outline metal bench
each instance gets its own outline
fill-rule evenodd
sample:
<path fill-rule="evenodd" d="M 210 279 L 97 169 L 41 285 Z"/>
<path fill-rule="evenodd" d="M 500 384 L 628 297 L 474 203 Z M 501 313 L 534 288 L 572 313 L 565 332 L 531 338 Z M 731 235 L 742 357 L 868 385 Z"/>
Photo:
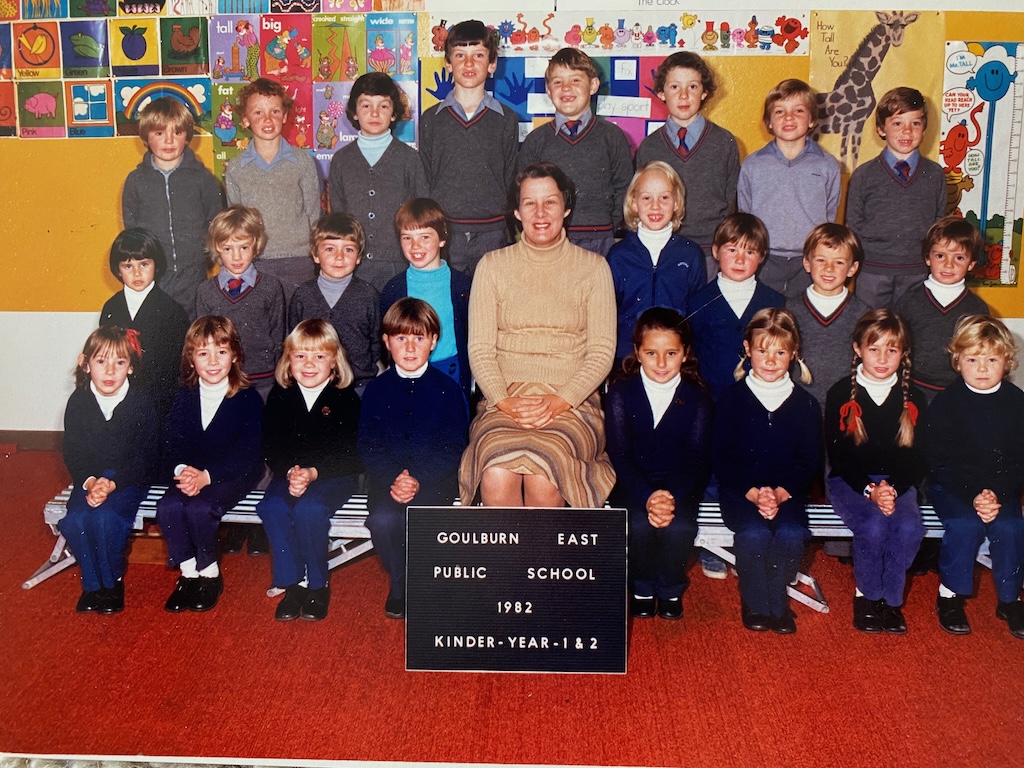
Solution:
<path fill-rule="evenodd" d="M 373 549 L 366 523 L 367 503 L 366 494 L 355 494 L 332 516 L 329 530 L 330 548 L 329 568 L 333 569 Z M 44 505 L 44 521 L 58 538 L 47 561 L 21 586 L 25 589 L 29 589 L 72 565 L 76 562 L 56 524 L 66 515 L 66 506 L 72 490 L 69 486 Z M 254 490 L 223 516 L 222 521 L 232 523 L 260 523 L 255 507 L 264 496 L 263 490 Z M 166 491 L 166 486 L 152 486 L 139 507 L 133 526 L 135 530 L 142 531 L 147 521 L 155 520 L 156 504 Z"/>

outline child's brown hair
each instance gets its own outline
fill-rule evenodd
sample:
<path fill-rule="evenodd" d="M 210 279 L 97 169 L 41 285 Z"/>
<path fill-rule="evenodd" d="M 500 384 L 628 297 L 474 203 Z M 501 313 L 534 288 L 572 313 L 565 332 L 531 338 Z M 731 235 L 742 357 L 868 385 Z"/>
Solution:
<path fill-rule="evenodd" d="M 338 212 L 321 215 L 310 233 L 310 248 L 311 256 L 316 256 L 319 245 L 325 240 L 350 240 L 356 244 L 358 251 L 357 261 L 361 259 L 365 250 L 365 231 L 357 219 L 350 214 Z M 319 273 L 319 266 L 317 265 L 317 273 Z"/>
<path fill-rule="evenodd" d="M 346 116 L 353 127 L 358 130 L 359 126 L 356 108 L 361 95 L 388 97 L 392 104 L 392 123 L 406 119 L 407 104 L 403 97 L 403 92 L 388 74 L 374 71 L 364 74 L 357 78 L 352 87 L 346 107 Z"/>
<path fill-rule="evenodd" d="M 293 104 L 293 100 L 284 87 L 276 81 L 261 77 L 244 86 L 239 92 L 237 98 L 240 113 L 244 117 L 249 99 L 255 96 L 277 97 L 281 100 L 283 109 L 286 115 L 290 110 Z"/>
<path fill-rule="evenodd" d="M 911 347 L 909 330 L 901 317 L 890 309 L 878 308 L 865 313 L 858 321 L 853 332 L 853 342 L 860 348 L 878 343 L 891 343 L 901 348 L 900 383 L 903 403 L 896 442 L 899 447 L 909 447 L 913 446 L 914 430 L 918 415 L 917 410 L 909 398 L 911 379 Z M 861 357 L 855 352 L 852 365 L 850 398 L 840 409 L 840 428 L 859 446 L 864 444 L 868 438 L 860 406 L 855 402 L 858 391 L 857 370 Z"/>
<path fill-rule="evenodd" d="M 744 336 L 745 349 L 754 347 L 759 337 L 767 335 L 767 346 L 776 345 L 791 352 L 798 366 L 800 374 L 799 379 L 801 383 L 808 384 L 812 382 L 811 373 L 799 353 L 800 339 L 797 323 L 792 313 L 788 309 L 771 307 L 762 309 L 755 313 L 747 327 Z M 745 364 L 750 355 L 746 351 L 734 371 L 734 378 L 738 381 L 746 376 Z"/>
<path fill-rule="evenodd" d="M 127 330 L 117 326 L 101 326 L 90 333 L 84 345 L 74 372 L 76 388 L 88 387 L 92 379 L 86 368 L 90 360 L 98 354 L 112 354 L 118 357 L 128 359 L 130 368 L 129 378 L 133 378 L 139 371 L 142 358 L 142 350 L 138 332 L 132 328 Z"/>
<path fill-rule="evenodd" d="M 326 351 L 333 357 L 332 370 L 332 379 L 335 386 L 340 389 L 347 387 L 352 383 L 354 376 L 336 330 L 331 323 L 322 318 L 313 318 L 300 322 L 284 340 L 281 357 L 275 370 L 275 379 L 280 386 L 287 388 L 296 382 L 291 372 L 291 354 L 296 351 Z"/>
<path fill-rule="evenodd" d="M 763 121 L 767 129 L 771 132 L 771 117 L 773 109 L 778 102 L 797 97 L 801 99 L 810 116 L 810 127 L 813 128 L 817 121 L 818 112 L 816 92 L 804 81 L 794 78 L 789 78 L 783 80 L 771 89 L 765 99 L 763 115 Z"/>
<path fill-rule="evenodd" d="M 445 43 L 445 61 L 451 63 L 452 48 L 470 46 L 480 44 L 485 46 L 488 50 L 489 62 L 496 62 L 498 52 L 498 30 L 488 28 L 479 20 L 465 20 L 454 25 L 448 31 Z"/>
<path fill-rule="evenodd" d="M 650 332 L 663 331 L 675 334 L 683 350 L 684 359 L 680 371 L 681 378 L 702 390 L 707 391 L 706 384 L 700 374 L 698 362 L 694 349 L 692 328 L 687 320 L 676 310 L 665 307 L 653 307 L 644 311 L 637 320 L 632 335 L 633 351 L 622 360 L 622 369 L 626 375 L 635 375 L 640 371 L 641 365 L 637 355 L 643 344 L 646 334 Z"/>
<path fill-rule="evenodd" d="M 436 312 L 426 301 L 412 297 L 405 297 L 395 302 L 384 315 L 381 322 L 381 331 L 383 335 L 418 335 L 439 337 L 441 332 L 440 321 Z"/>
<path fill-rule="evenodd" d="M 676 68 L 691 69 L 695 71 L 700 75 L 702 87 L 707 99 L 711 98 L 716 90 L 716 85 L 714 73 L 703 59 L 697 54 L 690 51 L 679 51 L 666 57 L 658 67 L 654 75 L 653 88 L 656 95 L 664 92 L 666 79 L 671 70 Z"/>
<path fill-rule="evenodd" d="M 545 83 L 551 77 L 553 69 L 559 66 L 584 73 L 589 80 L 596 79 L 600 80 L 600 74 L 592 58 L 581 50 L 576 48 L 566 47 L 558 51 L 550 58 L 545 71 Z"/>
<path fill-rule="evenodd" d="M 908 87 L 898 87 L 889 90 L 879 99 L 875 116 L 876 130 L 883 131 L 886 120 L 890 117 L 914 111 L 921 111 L 922 115 L 923 127 L 927 128 L 928 118 L 926 102 L 921 92 L 916 89 Z"/>
<path fill-rule="evenodd" d="M 223 316 L 210 315 L 201 317 L 194 321 L 187 331 L 182 351 L 180 369 L 182 387 L 199 387 L 199 377 L 194 367 L 192 358 L 195 352 L 210 341 L 216 346 L 227 346 L 234 357 L 228 375 L 229 387 L 226 397 L 232 397 L 240 390 L 249 386 L 249 380 L 243 370 L 244 354 L 239 334 L 231 320 Z"/>
<path fill-rule="evenodd" d="M 860 239 L 854 231 L 845 225 L 832 222 L 826 222 L 815 227 L 806 238 L 803 248 L 803 259 L 810 261 L 816 248 L 820 245 L 837 250 L 845 250 L 854 264 L 860 264 L 863 259 L 863 249 Z"/>
<path fill-rule="evenodd" d="M 767 229 L 761 219 L 751 213 L 737 212 L 726 217 L 716 228 L 713 238 L 713 248 L 720 248 L 731 243 L 744 243 L 760 252 L 762 262 L 767 255 L 769 247 L 769 237 Z"/>
<path fill-rule="evenodd" d="M 450 236 L 449 219 L 442 205 L 434 199 L 428 198 L 414 198 L 403 203 L 395 214 L 394 221 L 396 236 L 400 241 L 403 231 L 429 228 L 435 230 L 442 244 L 442 255 L 446 250 L 446 244 Z"/>
<path fill-rule="evenodd" d="M 154 130 L 166 130 L 183 131 L 186 135 L 186 143 L 191 142 L 194 135 L 194 117 L 187 107 L 180 101 L 172 97 L 166 96 L 151 101 L 139 113 L 138 127 L 139 135 L 143 142 L 148 144 L 149 133 Z"/>
<path fill-rule="evenodd" d="M 257 208 L 238 205 L 232 205 L 217 214 L 210 223 L 205 241 L 205 248 L 213 265 L 217 262 L 217 250 L 219 245 L 232 238 L 248 237 L 254 241 L 253 248 L 254 258 L 258 258 L 266 247 L 267 237 L 262 216 Z"/>
<path fill-rule="evenodd" d="M 921 251 L 922 259 L 927 261 L 934 246 L 943 242 L 950 242 L 967 252 L 973 262 L 977 262 L 983 251 L 984 243 L 981 233 L 978 228 L 965 219 L 957 216 L 946 216 L 936 221 L 928 230 L 922 242 Z"/>

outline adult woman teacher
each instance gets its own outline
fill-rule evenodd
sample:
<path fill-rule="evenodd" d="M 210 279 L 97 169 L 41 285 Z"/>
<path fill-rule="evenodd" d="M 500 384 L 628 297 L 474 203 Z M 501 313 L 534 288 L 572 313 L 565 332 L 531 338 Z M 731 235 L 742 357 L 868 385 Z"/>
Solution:
<path fill-rule="evenodd" d="M 485 255 L 476 269 L 469 311 L 469 363 L 484 399 L 470 430 L 470 443 L 460 464 L 461 503 L 471 504 L 478 486 L 484 506 L 602 506 L 614 483 L 614 472 L 606 454 L 603 418 L 596 390 L 611 369 L 615 345 L 616 309 L 611 273 L 604 258 L 569 243 L 563 226 L 573 204 L 574 188 L 570 179 L 553 163 L 537 162 L 521 171 L 512 189 L 516 216 L 524 231 L 520 243 Z"/>

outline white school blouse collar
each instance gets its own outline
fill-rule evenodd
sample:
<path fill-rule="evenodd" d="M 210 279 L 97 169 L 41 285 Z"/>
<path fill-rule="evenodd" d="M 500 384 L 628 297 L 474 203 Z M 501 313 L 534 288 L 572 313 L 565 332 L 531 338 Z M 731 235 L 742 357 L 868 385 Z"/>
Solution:
<path fill-rule="evenodd" d="M 308 413 L 310 411 L 320 395 L 332 381 L 330 378 L 315 387 L 310 388 L 296 382 L 303 399 Z"/>
<path fill-rule="evenodd" d="M 110 420 L 116 407 L 125 399 L 129 390 L 130 383 L 127 378 L 119 390 L 111 395 L 105 395 L 97 390 L 94 383 L 90 381 L 90 388 L 106 421 Z"/>
<path fill-rule="evenodd" d="M 400 378 L 407 379 L 418 379 L 423 375 L 430 364 L 429 361 L 422 366 L 414 371 L 407 371 L 396 365 L 394 367 L 396 373 Z"/>

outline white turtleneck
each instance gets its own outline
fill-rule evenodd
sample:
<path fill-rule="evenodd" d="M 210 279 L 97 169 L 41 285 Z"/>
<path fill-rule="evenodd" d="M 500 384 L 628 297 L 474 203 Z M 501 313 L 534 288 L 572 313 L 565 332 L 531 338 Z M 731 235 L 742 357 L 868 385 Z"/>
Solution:
<path fill-rule="evenodd" d="M 781 406 L 794 390 L 794 385 L 787 371 L 780 379 L 774 382 L 765 382 L 752 373 L 746 376 L 745 380 L 748 387 L 759 401 L 769 412 L 773 412 Z"/>
<path fill-rule="evenodd" d="M 891 390 L 897 383 L 898 379 L 898 371 L 894 373 L 886 379 L 881 381 L 870 378 L 864 373 L 863 364 L 858 364 L 856 371 L 856 380 L 859 386 L 863 388 L 876 405 L 881 406 L 888 397 Z"/>
<path fill-rule="evenodd" d="M 657 266 L 661 252 L 671 237 L 672 233 L 672 227 L 667 225 L 659 230 L 651 230 L 647 228 L 641 223 L 638 227 L 637 234 L 642 244 L 646 247 L 650 254 L 652 263 Z"/>
<path fill-rule="evenodd" d="M 737 318 L 742 317 L 756 289 L 756 280 L 755 276 L 739 282 L 731 280 L 719 274 L 717 279 L 719 288 Z"/>
<path fill-rule="evenodd" d="M 152 291 L 156 284 L 155 281 L 141 291 L 137 291 L 124 285 L 123 292 L 130 317 L 134 320 L 138 311 L 145 300 Z"/>
<path fill-rule="evenodd" d="M 318 397 L 331 382 L 329 378 L 315 387 L 311 388 L 298 384 L 299 390 L 303 397 L 307 412 L 310 412 Z"/>
<path fill-rule="evenodd" d="M 429 365 L 429 361 L 422 366 L 414 371 L 407 371 L 396 365 L 395 366 L 395 371 L 400 378 L 409 379 L 419 379 L 424 373 Z"/>
<path fill-rule="evenodd" d="M 1001 385 L 1001 381 L 989 389 L 983 390 L 978 389 L 964 382 L 966 387 L 972 392 L 978 394 L 987 395 L 996 393 L 1000 389 Z"/>
<path fill-rule="evenodd" d="M 214 417 L 230 386 L 229 377 L 225 377 L 223 381 L 215 385 L 209 385 L 203 380 L 199 379 L 199 387 L 201 411 L 201 423 L 204 430 L 208 427 Z"/>
<path fill-rule="evenodd" d="M 949 306 L 954 301 L 966 290 L 966 283 L 965 279 L 951 285 L 942 284 L 935 280 L 930 275 L 924 282 L 925 285 L 935 298 L 944 308 Z"/>
<path fill-rule="evenodd" d="M 664 383 L 658 383 L 649 378 L 642 367 L 639 374 L 652 411 L 654 427 L 657 427 L 672 401 L 681 379 L 681 374 L 677 373 L 672 379 Z"/>
<path fill-rule="evenodd" d="M 126 379 L 122 386 L 112 395 L 105 395 L 98 391 L 94 383 L 90 381 L 90 388 L 96 399 L 102 413 L 107 422 L 111 419 L 115 408 L 124 400 L 129 390 L 130 382 Z"/>
<path fill-rule="evenodd" d="M 844 286 L 841 292 L 834 296 L 825 296 L 817 292 L 812 285 L 807 288 L 806 295 L 808 301 L 822 317 L 830 317 L 836 310 L 846 299 L 848 295 L 848 289 Z"/>

